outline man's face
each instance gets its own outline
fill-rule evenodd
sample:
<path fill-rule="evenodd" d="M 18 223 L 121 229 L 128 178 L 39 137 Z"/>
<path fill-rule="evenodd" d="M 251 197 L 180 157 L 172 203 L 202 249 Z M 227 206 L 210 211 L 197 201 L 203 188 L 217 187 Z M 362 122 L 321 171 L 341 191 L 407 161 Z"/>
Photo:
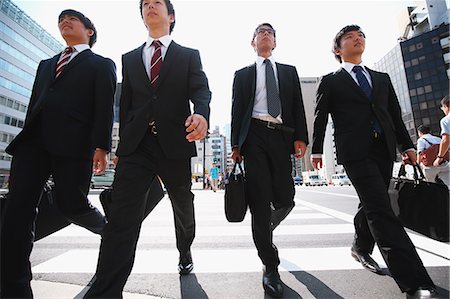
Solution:
<path fill-rule="evenodd" d="M 259 27 L 256 31 L 256 35 L 252 42 L 252 45 L 258 53 L 261 52 L 270 51 L 274 49 L 276 47 L 275 34 L 274 30 L 268 26 L 264 25 Z"/>
<path fill-rule="evenodd" d="M 71 44 L 83 43 L 88 44 L 89 42 L 90 36 L 92 36 L 94 32 L 90 29 L 87 29 L 78 17 L 69 15 L 62 15 L 58 22 L 58 27 L 63 38 L 67 42 L 71 41 Z"/>
<path fill-rule="evenodd" d="M 340 41 L 340 47 L 335 52 L 342 57 L 345 62 L 345 57 L 361 56 L 365 49 L 365 39 L 364 34 L 360 31 L 350 31 L 343 35 Z"/>
<path fill-rule="evenodd" d="M 174 22 L 174 14 L 170 14 L 169 16 L 167 7 L 165 1 L 161 0 L 144 0 L 142 3 L 142 14 L 144 22 L 148 28 L 156 28 L 161 27 L 169 29 L 172 22 Z"/>

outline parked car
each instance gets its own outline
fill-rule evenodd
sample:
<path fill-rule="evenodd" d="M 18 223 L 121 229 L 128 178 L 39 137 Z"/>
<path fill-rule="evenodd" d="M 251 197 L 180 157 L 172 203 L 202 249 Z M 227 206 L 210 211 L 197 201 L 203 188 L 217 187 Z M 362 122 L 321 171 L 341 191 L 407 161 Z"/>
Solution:
<path fill-rule="evenodd" d="M 100 174 L 93 174 L 91 180 L 91 187 L 92 189 L 99 188 L 111 187 L 112 184 L 114 179 L 115 171 L 111 169 L 106 170 Z"/>
<path fill-rule="evenodd" d="M 320 177 L 319 175 L 315 174 L 311 174 L 307 175 L 304 175 L 304 184 L 307 186 L 324 186 L 328 185 L 326 180 Z"/>
<path fill-rule="evenodd" d="M 352 184 L 347 176 L 348 175 L 342 174 L 335 174 L 334 176 L 333 174 L 331 178 L 333 185 L 337 185 L 341 186 L 346 185 L 350 186 Z"/>
<path fill-rule="evenodd" d="M 293 176 L 294 185 L 295 185 L 299 186 L 303 184 L 303 178 L 299 176 L 295 176 L 294 178 Z"/>

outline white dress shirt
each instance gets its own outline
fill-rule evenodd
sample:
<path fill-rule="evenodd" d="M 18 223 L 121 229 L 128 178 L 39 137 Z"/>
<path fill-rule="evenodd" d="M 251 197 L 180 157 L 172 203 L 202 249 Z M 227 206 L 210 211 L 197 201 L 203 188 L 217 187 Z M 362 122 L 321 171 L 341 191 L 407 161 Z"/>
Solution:
<path fill-rule="evenodd" d="M 266 81 L 266 66 L 264 63 L 265 57 L 258 56 L 256 60 L 256 85 L 254 106 L 253 108 L 252 117 L 255 118 L 276 123 L 282 123 L 281 113 L 277 118 L 272 117 L 268 112 L 267 100 Z M 267 58 L 269 59 L 271 63 L 273 68 L 278 89 L 279 89 L 279 86 L 277 74 L 277 68 L 273 56 L 271 56 Z"/>
<path fill-rule="evenodd" d="M 151 38 L 153 37 L 148 37 L 148 38 L 145 45 L 143 49 L 142 56 L 145 68 L 149 78 L 150 78 L 150 71 L 151 59 L 155 50 L 155 48 L 152 44 L 155 39 Z M 166 35 L 156 39 L 161 42 L 161 55 L 163 62 L 165 57 L 167 50 L 169 46 L 172 41 L 172 39 L 170 35 Z"/>

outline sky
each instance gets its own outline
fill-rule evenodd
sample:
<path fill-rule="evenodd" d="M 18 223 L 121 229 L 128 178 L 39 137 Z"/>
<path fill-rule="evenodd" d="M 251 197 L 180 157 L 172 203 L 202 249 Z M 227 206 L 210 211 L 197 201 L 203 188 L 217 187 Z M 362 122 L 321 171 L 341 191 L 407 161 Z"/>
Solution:
<path fill-rule="evenodd" d="M 281 1 L 271 0 L 235 1 L 203 0 L 199 1 L 183 0 L 172 0 L 175 10 L 176 23 L 172 36 L 177 43 L 200 51 L 204 71 L 207 75 L 212 93 L 210 122 L 212 129 L 216 125 L 221 126 L 230 122 L 232 82 L 235 71 L 254 62 L 256 55 L 250 44 L 254 30 L 259 23 L 270 22 L 276 30 L 277 47 L 273 52 L 274 59 L 278 62 L 294 65 L 297 69 L 300 77 L 319 77 L 337 69 L 339 65 L 331 52 L 332 41 L 337 32 L 343 27 L 350 24 L 360 25 L 366 36 L 366 49 L 362 61 L 369 67 L 379 60 L 395 46 L 400 35 L 398 16 L 417 1 L 409 0 L 353 0 L 349 1 L 327 0 L 301 0 Z M 116 63 L 119 83 L 121 79 L 121 55 L 138 47 L 146 41 L 148 34 L 139 13 L 139 0 L 84 0 L 62 1 L 36 0 L 11 0 L 21 9 L 63 44 L 65 44 L 59 33 L 57 26 L 57 17 L 62 10 L 70 8 L 80 11 L 93 21 L 98 31 L 97 42 L 92 49 L 96 53 L 110 58 Z"/>

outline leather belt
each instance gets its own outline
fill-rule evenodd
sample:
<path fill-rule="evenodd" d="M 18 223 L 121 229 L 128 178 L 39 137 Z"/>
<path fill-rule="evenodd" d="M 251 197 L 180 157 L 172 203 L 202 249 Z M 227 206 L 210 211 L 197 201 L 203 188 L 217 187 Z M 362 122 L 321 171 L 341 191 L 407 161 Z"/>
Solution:
<path fill-rule="evenodd" d="M 260 120 L 261 119 L 252 118 L 252 121 L 256 124 L 261 125 L 259 126 L 264 126 L 267 128 L 274 130 L 278 130 L 290 133 L 294 133 L 295 131 L 293 128 L 285 126 L 284 125 L 268 121 Z"/>

